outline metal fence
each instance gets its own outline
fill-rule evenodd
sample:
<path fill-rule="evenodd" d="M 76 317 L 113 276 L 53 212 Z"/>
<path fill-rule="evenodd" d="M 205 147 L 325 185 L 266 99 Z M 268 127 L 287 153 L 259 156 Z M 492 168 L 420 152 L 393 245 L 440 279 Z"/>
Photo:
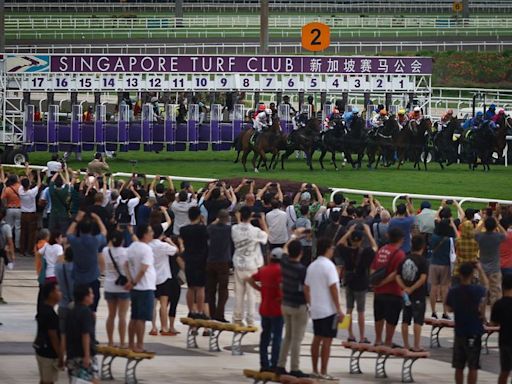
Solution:
<path fill-rule="evenodd" d="M 278 0 L 269 2 L 270 11 L 301 12 L 347 12 L 376 14 L 380 12 L 399 13 L 427 13 L 452 12 L 452 1 L 443 0 L 433 1 L 381 1 L 286 1 Z M 134 2 L 124 3 L 104 2 L 22 2 L 13 0 L 8 2 L 4 5 L 8 11 L 22 12 L 29 11 L 39 11 L 44 10 L 58 12 L 109 12 L 124 11 L 135 12 L 139 11 L 148 12 L 174 12 L 174 3 L 168 2 Z M 226 12 L 246 12 L 259 10 L 259 0 L 241 0 L 237 1 L 208 1 L 192 2 L 188 1 L 184 3 L 184 10 L 191 12 L 220 11 Z M 471 1 L 469 7 L 471 12 L 480 13 L 495 13 L 512 12 L 512 6 L 510 2 L 497 0 L 489 1 Z"/>
<path fill-rule="evenodd" d="M 36 46 L 30 45 L 10 45 L 5 48 L 6 53 L 41 54 L 161 54 L 255 54 L 260 51 L 259 43 L 240 43 L 214 43 L 160 44 L 54 44 L 44 45 L 40 44 Z M 410 52 L 423 52 L 427 51 L 436 52 L 455 51 L 459 52 L 468 50 L 481 52 L 494 51 L 502 52 L 506 50 L 512 49 L 512 39 L 508 41 L 409 41 L 387 42 L 364 41 L 347 43 L 333 42 L 325 52 L 331 54 L 370 54 Z M 304 52 L 300 44 L 295 42 L 269 43 L 269 54 L 303 54 Z"/>

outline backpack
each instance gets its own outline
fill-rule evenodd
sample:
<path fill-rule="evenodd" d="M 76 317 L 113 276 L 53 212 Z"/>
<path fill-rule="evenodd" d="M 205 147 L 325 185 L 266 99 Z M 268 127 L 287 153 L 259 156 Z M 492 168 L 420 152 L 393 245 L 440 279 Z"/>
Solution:
<path fill-rule="evenodd" d="M 338 226 L 336 226 L 333 230 L 333 227 L 335 223 L 333 219 L 333 213 L 338 211 L 339 210 L 330 209 L 329 214 L 328 216 L 325 211 L 322 215 L 321 220 L 316 229 L 316 236 L 318 237 L 322 237 L 327 236 L 328 231 L 329 232 L 336 232 L 338 228 Z"/>
<path fill-rule="evenodd" d="M 115 219 L 118 224 L 131 224 L 131 215 L 129 214 L 128 205 L 128 200 L 125 201 L 121 200 L 120 201 L 115 211 Z"/>

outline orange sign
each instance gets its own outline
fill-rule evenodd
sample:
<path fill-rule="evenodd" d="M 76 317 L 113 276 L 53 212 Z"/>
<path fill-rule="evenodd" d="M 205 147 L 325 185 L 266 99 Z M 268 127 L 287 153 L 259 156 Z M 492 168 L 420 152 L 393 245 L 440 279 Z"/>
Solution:
<path fill-rule="evenodd" d="M 452 6 L 453 10 L 453 12 L 461 12 L 463 9 L 463 3 L 460 1 L 454 1 Z"/>
<path fill-rule="evenodd" d="M 330 27 L 323 23 L 317 22 L 313 22 L 303 26 L 301 34 L 302 37 L 301 42 L 304 49 L 311 51 L 322 51 L 328 48 L 330 44 Z"/>

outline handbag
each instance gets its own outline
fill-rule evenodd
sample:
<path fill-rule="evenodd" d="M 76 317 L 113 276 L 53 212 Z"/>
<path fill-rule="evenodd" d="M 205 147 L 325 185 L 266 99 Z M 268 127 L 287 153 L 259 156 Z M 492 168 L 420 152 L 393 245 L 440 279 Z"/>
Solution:
<path fill-rule="evenodd" d="M 369 277 L 369 281 L 372 286 L 378 286 L 388 275 L 388 266 L 384 266 L 374 271 Z M 394 258 L 396 254 L 400 249 L 399 247 L 391 256 L 390 261 L 389 259 L 388 265 L 391 265 Z"/>
<path fill-rule="evenodd" d="M 109 248 L 108 252 L 112 262 L 119 276 L 118 277 L 115 282 L 115 285 L 123 286 L 127 284 L 129 282 L 128 281 L 127 277 L 123 275 L 120 271 L 118 266 L 112 255 L 110 248 Z"/>

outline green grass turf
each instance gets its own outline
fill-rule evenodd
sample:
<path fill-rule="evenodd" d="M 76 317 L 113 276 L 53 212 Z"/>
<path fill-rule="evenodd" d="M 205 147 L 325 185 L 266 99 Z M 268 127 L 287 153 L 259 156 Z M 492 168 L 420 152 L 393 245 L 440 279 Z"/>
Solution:
<path fill-rule="evenodd" d="M 200 152 L 150 153 L 137 152 L 119 153 L 116 159 L 109 161 L 113 172 L 132 172 L 131 159 L 139 160 L 135 171 L 139 173 L 223 179 L 243 177 L 293 181 L 314 183 L 320 186 L 361 189 L 392 192 L 480 197 L 512 200 L 512 169 L 501 166 L 492 166 L 491 172 L 485 173 L 480 170 L 473 172 L 465 165 L 453 165 L 442 171 L 437 164 L 430 163 L 428 172 L 413 170 L 412 163 L 406 163 L 400 170 L 388 169 L 368 170 L 365 166 L 360 170 L 354 170 L 349 167 L 341 168 L 341 162 L 337 162 L 341 170 L 335 172 L 326 155 L 325 165 L 327 170 L 321 172 L 318 160 L 319 153 L 315 155 L 313 172 L 308 170 L 303 160 L 296 160 L 294 155 L 285 165 L 285 172 L 278 169 L 272 172 L 261 170 L 258 175 L 251 171 L 244 173 L 241 164 L 234 164 L 235 152 L 198 151 Z M 50 158 L 49 153 L 30 153 L 30 163 L 44 165 Z M 80 162 L 70 161 L 68 165 L 75 170 L 86 166 L 87 161 Z M 83 159 L 93 158 L 91 153 L 83 153 Z M 252 168 L 248 161 L 248 169 Z"/>

